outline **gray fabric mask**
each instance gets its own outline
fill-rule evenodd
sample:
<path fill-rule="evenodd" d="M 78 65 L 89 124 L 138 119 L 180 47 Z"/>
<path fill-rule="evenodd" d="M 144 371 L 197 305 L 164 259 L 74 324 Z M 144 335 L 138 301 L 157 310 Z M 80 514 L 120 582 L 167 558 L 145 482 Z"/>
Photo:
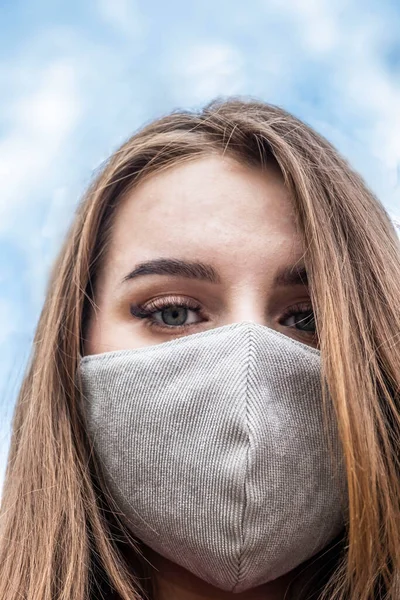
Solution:
<path fill-rule="evenodd" d="M 134 534 L 152 549 L 218 588 L 238 593 L 272 580 L 290 571 L 323 549 L 342 529 L 344 522 L 346 485 L 333 409 L 326 429 L 323 417 L 320 352 L 275 330 L 250 322 L 240 322 L 196 333 L 144 348 L 109 352 L 82 358 L 80 364 L 88 432 L 104 470 L 104 476 L 127 525 Z M 331 442 L 333 461 L 329 450 Z"/>

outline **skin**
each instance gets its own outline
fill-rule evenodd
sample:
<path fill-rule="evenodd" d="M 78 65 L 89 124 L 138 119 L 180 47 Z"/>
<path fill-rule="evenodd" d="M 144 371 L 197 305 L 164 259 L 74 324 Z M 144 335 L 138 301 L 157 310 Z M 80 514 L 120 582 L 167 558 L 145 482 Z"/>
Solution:
<path fill-rule="evenodd" d="M 276 276 L 283 269 L 293 268 L 302 263 L 304 247 L 296 227 L 290 199 L 277 168 L 269 167 L 264 171 L 238 163 L 233 158 L 210 155 L 153 175 L 138 185 L 121 203 L 117 210 L 107 257 L 98 278 L 95 299 L 97 307 L 90 320 L 85 341 L 85 354 L 96 354 L 114 350 L 136 348 L 157 344 L 185 335 L 245 320 L 265 325 L 310 346 L 317 346 L 316 334 L 302 330 L 301 319 L 311 306 L 308 288 L 304 283 L 276 283 Z M 289 583 L 294 577 L 298 569 L 258 588 L 237 594 L 222 591 L 197 578 L 188 571 L 148 549 L 146 556 L 153 566 L 160 599 L 191 600 L 240 598 L 244 600 L 283 600 Z M 139 263 L 160 258 L 170 258 L 210 264 L 219 275 L 220 282 L 213 282 L 174 275 L 148 274 L 122 281 Z M 152 316 L 158 326 L 149 326 L 150 320 L 131 315 L 131 304 L 141 305 L 173 296 L 170 308 L 161 308 Z M 180 308 L 178 322 L 172 305 L 185 299 L 201 307 L 200 312 Z M 287 310 L 301 303 L 303 313 L 297 312 L 297 316 L 283 318 Z M 183 322 L 187 328 L 178 327 Z"/>

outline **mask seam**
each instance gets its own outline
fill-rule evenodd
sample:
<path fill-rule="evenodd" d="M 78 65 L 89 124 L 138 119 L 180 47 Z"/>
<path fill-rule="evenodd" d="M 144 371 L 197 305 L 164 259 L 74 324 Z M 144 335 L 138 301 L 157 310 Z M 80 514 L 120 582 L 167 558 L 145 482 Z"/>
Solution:
<path fill-rule="evenodd" d="M 247 333 L 248 341 L 248 355 L 246 367 L 245 399 L 245 422 L 247 434 L 247 444 L 245 460 L 245 473 L 243 485 L 243 495 L 244 499 L 241 520 L 241 528 L 240 532 L 241 540 L 241 546 L 238 560 L 238 564 L 236 582 L 232 590 L 234 593 L 241 582 L 242 568 L 242 564 L 244 552 L 245 537 L 244 534 L 244 525 L 247 508 L 247 483 L 249 459 L 250 442 L 249 419 L 249 409 L 248 405 L 249 399 L 249 374 L 252 356 L 253 356 L 253 342 L 252 333 L 249 329 Z"/>

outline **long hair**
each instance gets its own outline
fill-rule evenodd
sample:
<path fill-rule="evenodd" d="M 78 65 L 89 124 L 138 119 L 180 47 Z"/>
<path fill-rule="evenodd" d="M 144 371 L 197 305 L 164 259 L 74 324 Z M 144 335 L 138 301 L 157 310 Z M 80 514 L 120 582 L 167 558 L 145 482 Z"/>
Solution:
<path fill-rule="evenodd" d="M 290 195 L 305 249 L 304 257 L 320 343 L 325 402 L 332 402 L 343 448 L 347 485 L 348 514 L 336 559 L 321 567 L 321 576 L 305 597 L 341 600 L 399 599 L 394 587 L 400 572 L 400 480 L 399 457 L 400 437 L 400 250 L 398 237 L 385 209 L 337 151 L 311 128 L 282 109 L 256 101 L 235 98 L 214 101 L 199 112 L 179 111 L 154 121 L 135 134 L 113 154 L 87 191 L 53 268 L 30 359 L 15 408 L 11 443 L 3 490 L 0 526 L 0 600 L 78 600 L 101 596 L 103 581 L 119 600 L 154 599 L 151 575 L 138 542 L 126 530 L 101 475 L 101 470 L 86 435 L 82 410 L 82 395 L 77 369 L 88 318 L 95 305 L 96 278 L 107 250 L 115 212 L 122 198 L 147 176 L 180 163 L 214 153 L 229 155 L 242 163 L 262 168 L 271 161 L 278 165 Z"/>

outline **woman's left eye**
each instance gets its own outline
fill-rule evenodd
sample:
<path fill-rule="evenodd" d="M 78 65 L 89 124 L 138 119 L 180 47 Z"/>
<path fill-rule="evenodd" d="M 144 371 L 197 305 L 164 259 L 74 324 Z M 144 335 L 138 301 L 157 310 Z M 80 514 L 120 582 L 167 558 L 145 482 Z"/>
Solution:
<path fill-rule="evenodd" d="M 295 306 L 285 316 L 281 322 L 283 325 L 294 328 L 302 332 L 316 334 L 316 326 L 314 313 L 311 307 L 306 310 L 302 309 L 298 310 Z"/>

